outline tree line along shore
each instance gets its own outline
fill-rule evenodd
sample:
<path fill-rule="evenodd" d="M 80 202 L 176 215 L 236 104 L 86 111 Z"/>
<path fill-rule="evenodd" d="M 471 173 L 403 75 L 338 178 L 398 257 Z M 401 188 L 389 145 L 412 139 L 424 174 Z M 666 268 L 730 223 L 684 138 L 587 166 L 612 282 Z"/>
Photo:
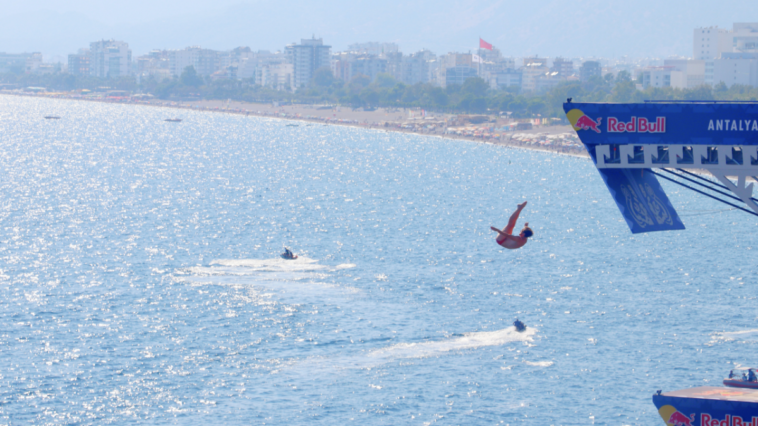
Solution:
<path fill-rule="evenodd" d="M 491 114 L 506 115 L 512 118 L 554 118 L 565 119 L 561 104 L 569 97 L 576 102 L 641 102 L 645 100 L 758 100 L 758 87 L 735 85 L 728 87 L 722 83 L 713 87 L 704 85 L 690 89 L 674 89 L 670 87 L 639 89 L 640 83 L 624 70 L 615 75 L 595 76 L 584 82 L 576 81 L 564 82 L 546 91 L 537 93 L 519 93 L 517 89 L 493 90 L 481 78 L 470 78 L 461 85 L 451 85 L 444 88 L 428 84 L 405 85 L 388 74 L 379 74 L 374 81 L 363 75 L 357 75 L 347 82 L 334 77 L 329 69 L 318 69 L 309 85 L 293 91 L 279 91 L 257 85 L 252 80 L 213 79 L 199 76 L 192 67 L 187 67 L 179 77 L 159 80 L 153 76 L 145 77 L 138 82 L 133 75 L 112 79 L 102 79 L 57 73 L 42 75 L 20 74 L 0 74 L 0 84 L 4 88 L 42 87 L 55 91 L 93 91 L 105 89 L 126 91 L 132 94 L 148 94 L 165 101 L 210 100 L 230 100 L 260 103 L 299 104 L 333 104 L 356 108 L 415 108 L 449 114 Z"/>

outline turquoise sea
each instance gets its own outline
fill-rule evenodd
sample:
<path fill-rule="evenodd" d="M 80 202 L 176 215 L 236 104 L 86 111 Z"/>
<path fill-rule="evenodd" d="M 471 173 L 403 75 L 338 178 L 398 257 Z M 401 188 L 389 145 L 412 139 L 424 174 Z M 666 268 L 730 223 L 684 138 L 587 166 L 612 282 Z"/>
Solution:
<path fill-rule="evenodd" d="M 758 333 L 756 298 L 758 235 L 756 217 L 725 209 L 708 199 L 663 183 L 688 230 L 632 236 L 590 160 L 458 140 L 316 124 L 222 114 L 148 107 L 0 96 L 0 424 L 253 424 L 663 425 L 650 399 L 654 391 L 720 383 L 730 369 L 757 365 Z M 489 226 L 503 227 L 516 204 L 529 201 L 518 227 L 528 220 L 536 235 L 523 249 L 501 250 Z M 277 255 L 288 245 L 301 258 L 288 262 Z M 530 327 L 517 334 L 511 324 L 517 316 Z M 163 122 L 178 115 L 182 123 Z"/>

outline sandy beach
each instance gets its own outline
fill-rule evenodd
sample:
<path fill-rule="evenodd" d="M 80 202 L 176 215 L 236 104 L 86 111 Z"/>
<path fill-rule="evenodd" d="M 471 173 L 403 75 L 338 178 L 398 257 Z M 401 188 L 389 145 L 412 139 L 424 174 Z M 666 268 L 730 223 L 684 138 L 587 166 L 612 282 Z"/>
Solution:
<path fill-rule="evenodd" d="M 526 125 L 522 124 L 527 120 L 516 120 L 494 115 L 457 115 L 402 108 L 380 108 L 369 110 L 332 105 L 284 105 L 215 100 L 171 101 L 139 98 L 110 98 L 62 93 L 44 93 L 32 94 L 16 91 L 1 91 L 2 94 L 113 103 L 135 104 L 175 109 L 165 117 L 183 119 L 180 111 L 186 109 L 322 123 L 332 125 L 343 125 L 466 140 L 589 158 L 571 125 L 548 125 L 531 123 L 547 120 L 532 120 Z"/>

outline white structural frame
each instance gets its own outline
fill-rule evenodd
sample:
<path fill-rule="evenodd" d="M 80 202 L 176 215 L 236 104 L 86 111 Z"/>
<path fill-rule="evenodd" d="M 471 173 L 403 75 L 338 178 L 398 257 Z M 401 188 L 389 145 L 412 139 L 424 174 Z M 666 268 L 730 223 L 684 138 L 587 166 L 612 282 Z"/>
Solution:
<path fill-rule="evenodd" d="M 752 177 L 755 181 L 758 174 L 758 145 L 717 145 L 657 144 L 609 144 L 607 145 L 595 145 L 596 165 L 598 169 L 638 169 L 661 168 L 696 169 L 707 170 L 754 211 L 758 214 L 758 205 L 753 201 L 752 196 L 754 183 L 746 184 L 747 177 Z M 659 148 L 668 149 L 668 161 L 664 162 L 658 159 Z M 742 164 L 737 164 L 731 156 L 736 149 L 742 152 Z M 692 151 L 692 162 L 682 163 L 685 148 Z M 616 148 L 620 151 L 618 161 L 609 162 L 612 148 Z M 717 161 L 707 161 L 709 149 L 717 149 Z M 635 158 L 635 150 L 642 152 L 642 158 Z M 728 176 L 737 177 L 737 182 L 732 181 Z"/>

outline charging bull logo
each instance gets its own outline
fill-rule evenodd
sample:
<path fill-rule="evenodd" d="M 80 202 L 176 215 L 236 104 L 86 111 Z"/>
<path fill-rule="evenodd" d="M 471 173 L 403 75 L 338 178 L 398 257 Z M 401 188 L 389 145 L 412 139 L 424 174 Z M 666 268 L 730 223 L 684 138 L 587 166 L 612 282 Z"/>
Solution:
<path fill-rule="evenodd" d="M 670 405 L 665 405 L 659 409 L 659 413 L 668 426 L 693 426 L 695 419 L 695 413 L 693 413 L 688 417 L 683 414 Z"/>
<path fill-rule="evenodd" d="M 687 417 L 682 413 L 677 411 L 671 415 L 668 422 L 676 426 L 692 426 L 692 422 L 694 421 L 695 415 L 694 413 Z"/>
<path fill-rule="evenodd" d="M 572 109 L 566 114 L 569 121 L 572 125 L 575 131 L 584 130 L 592 130 L 597 133 L 601 133 L 601 130 L 599 128 L 602 118 L 597 118 L 597 120 L 594 120 L 588 116 L 578 109 Z"/>

